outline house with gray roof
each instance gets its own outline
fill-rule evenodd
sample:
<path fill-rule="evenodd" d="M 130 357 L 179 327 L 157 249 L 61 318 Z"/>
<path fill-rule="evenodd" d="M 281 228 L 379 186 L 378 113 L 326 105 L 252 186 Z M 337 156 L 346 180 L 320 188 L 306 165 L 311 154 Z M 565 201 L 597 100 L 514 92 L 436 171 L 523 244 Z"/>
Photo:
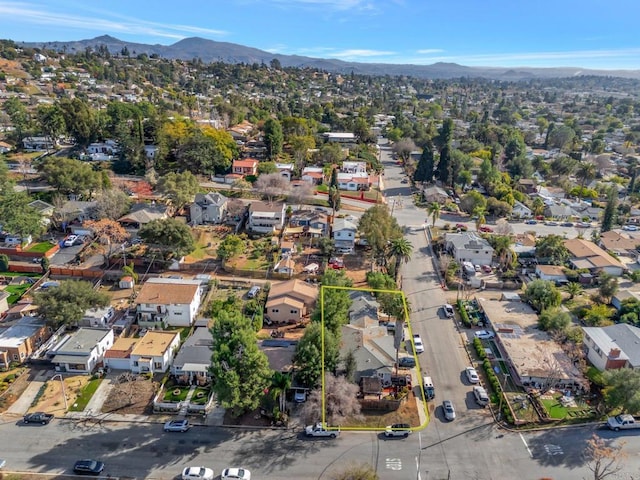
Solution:
<path fill-rule="evenodd" d="M 210 223 L 221 223 L 225 216 L 227 208 L 228 198 L 221 194 L 216 192 L 211 192 L 206 194 L 200 193 L 196 193 L 194 202 L 190 207 L 190 220 L 192 225 L 200 225 Z"/>
<path fill-rule="evenodd" d="M 353 252 L 355 244 L 357 229 L 357 225 L 355 221 L 345 217 L 346 218 L 336 218 L 333 223 L 332 232 L 332 236 L 336 250 L 339 252 L 348 253 Z"/>
<path fill-rule="evenodd" d="M 79 328 L 78 330 L 62 335 L 60 341 L 56 344 L 47 352 L 47 356 L 55 367 L 56 371 L 62 372 L 79 373 L 84 373 L 88 374 L 92 373 L 96 366 L 103 361 L 106 351 L 112 347 L 114 342 L 114 332 L 110 329 L 86 328 Z"/>
<path fill-rule="evenodd" d="M 494 250 L 487 240 L 477 235 L 476 232 L 463 232 L 459 233 L 449 233 L 445 234 L 445 248 L 453 257 L 458 262 L 469 262 L 479 265 L 491 264 L 494 252 Z"/>
<path fill-rule="evenodd" d="M 139 203 L 132 206 L 130 212 L 117 220 L 124 228 L 129 229 L 137 230 L 154 220 L 159 220 L 169 218 L 167 205 L 152 203 Z"/>
<path fill-rule="evenodd" d="M 174 376 L 182 378 L 185 382 L 190 384 L 197 383 L 207 383 L 211 378 L 210 370 L 213 342 L 213 338 L 210 330 L 206 327 L 197 327 L 192 334 L 184 343 L 178 352 L 171 366 L 171 372 Z"/>
<path fill-rule="evenodd" d="M 550 204 L 545 207 L 544 214 L 545 217 L 552 218 L 558 220 L 567 220 L 572 217 L 576 216 L 576 212 L 568 205 L 556 204 Z"/>
<path fill-rule="evenodd" d="M 583 343 L 587 351 L 587 357 L 591 364 L 600 371 L 624 368 L 636 369 L 640 368 L 640 333 L 640 328 L 624 323 L 620 323 L 604 327 L 583 327 L 584 336 Z"/>

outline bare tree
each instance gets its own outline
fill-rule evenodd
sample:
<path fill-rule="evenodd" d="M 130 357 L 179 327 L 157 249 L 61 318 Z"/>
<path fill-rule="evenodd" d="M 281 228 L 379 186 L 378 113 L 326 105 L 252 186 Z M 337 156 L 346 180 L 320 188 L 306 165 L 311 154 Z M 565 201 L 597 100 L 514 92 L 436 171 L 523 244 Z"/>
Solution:
<path fill-rule="evenodd" d="M 333 473 L 331 479 L 334 480 L 379 480 L 379 477 L 375 470 L 372 466 L 365 464 L 360 465 L 354 465 L 346 468 L 346 469 Z"/>
<path fill-rule="evenodd" d="M 562 377 L 562 373 L 563 369 L 559 362 L 553 357 L 550 355 L 546 355 L 546 367 L 545 378 L 543 382 L 542 389 L 543 393 L 547 391 L 555 385 Z"/>
<path fill-rule="evenodd" d="M 227 214 L 232 217 L 237 217 L 241 216 L 246 209 L 246 205 L 242 201 L 238 199 L 233 198 L 228 200 L 227 205 Z"/>
<path fill-rule="evenodd" d="M 360 391 L 358 386 L 350 382 L 344 377 L 326 373 L 324 382 L 325 400 L 325 416 L 327 424 L 332 425 L 338 425 L 347 418 L 359 418 L 361 406 L 357 398 L 357 393 Z M 301 412 L 301 416 L 307 424 L 317 422 L 322 408 L 322 389 L 316 389 L 311 392 L 307 399 Z"/>
<path fill-rule="evenodd" d="M 451 256 L 446 254 L 442 254 L 439 258 L 440 269 L 442 273 L 446 276 L 446 274 L 450 266 L 454 260 Z"/>
<path fill-rule="evenodd" d="M 591 438 L 587 441 L 587 445 L 584 451 L 584 457 L 588 460 L 587 467 L 593 474 L 593 480 L 602 480 L 610 476 L 616 476 L 622 469 L 621 463 L 626 457 L 626 453 L 622 451 L 626 442 L 620 442 L 614 446 L 611 444 L 612 440 L 606 441 L 594 433 Z"/>
<path fill-rule="evenodd" d="M 273 173 L 269 174 L 261 174 L 254 184 L 254 188 L 270 203 L 273 203 L 275 198 L 287 195 L 290 188 L 290 183 L 288 179 L 284 177 L 279 173 Z"/>
<path fill-rule="evenodd" d="M 312 196 L 314 192 L 314 187 L 309 183 L 305 182 L 301 182 L 301 183 L 294 185 L 290 190 L 288 199 L 290 203 L 298 205 L 298 209 L 300 208 L 301 204 L 303 204 L 305 200 Z"/>
<path fill-rule="evenodd" d="M 512 234 L 513 234 L 513 228 L 509 222 L 505 219 L 500 219 L 496 222 L 496 226 L 494 230 L 496 234 L 504 236 L 508 236 Z"/>
<path fill-rule="evenodd" d="M 394 144 L 392 148 L 395 153 L 405 162 L 409 159 L 411 152 L 417 150 L 417 147 L 412 139 L 408 138 L 403 138 Z"/>
<path fill-rule="evenodd" d="M 113 220 L 116 220 L 129 211 L 131 202 L 130 197 L 122 191 L 117 189 L 111 189 L 109 190 L 103 190 L 96 199 L 96 203 L 92 213 L 94 218 L 100 219 L 105 218 Z"/>

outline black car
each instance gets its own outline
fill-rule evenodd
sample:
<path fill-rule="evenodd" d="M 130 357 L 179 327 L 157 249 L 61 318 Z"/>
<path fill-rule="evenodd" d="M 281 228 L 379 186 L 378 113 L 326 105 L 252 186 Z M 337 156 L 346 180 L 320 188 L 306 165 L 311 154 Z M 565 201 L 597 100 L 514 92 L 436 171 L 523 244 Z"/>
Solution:
<path fill-rule="evenodd" d="M 43 412 L 34 412 L 36 413 L 31 413 L 24 416 L 23 419 L 24 424 L 35 423 L 39 423 L 45 425 L 49 423 L 54 417 L 54 415 Z"/>
<path fill-rule="evenodd" d="M 406 356 L 408 357 L 401 357 L 398 362 L 399 367 L 412 368 L 416 366 L 416 362 L 415 358 L 411 356 Z"/>
<path fill-rule="evenodd" d="M 73 469 L 74 473 L 81 475 L 99 475 L 103 471 L 105 466 L 104 463 L 96 460 L 92 460 L 80 460 L 75 463 Z"/>

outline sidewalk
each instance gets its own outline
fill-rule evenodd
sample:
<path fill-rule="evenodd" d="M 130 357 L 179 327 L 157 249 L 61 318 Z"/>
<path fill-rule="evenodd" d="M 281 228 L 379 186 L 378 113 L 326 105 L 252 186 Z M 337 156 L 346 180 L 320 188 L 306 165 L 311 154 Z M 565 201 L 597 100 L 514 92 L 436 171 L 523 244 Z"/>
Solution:
<path fill-rule="evenodd" d="M 28 411 L 39 392 L 41 387 L 56 373 L 50 370 L 40 370 L 19 398 L 7 409 L 6 414 L 23 416 Z"/>

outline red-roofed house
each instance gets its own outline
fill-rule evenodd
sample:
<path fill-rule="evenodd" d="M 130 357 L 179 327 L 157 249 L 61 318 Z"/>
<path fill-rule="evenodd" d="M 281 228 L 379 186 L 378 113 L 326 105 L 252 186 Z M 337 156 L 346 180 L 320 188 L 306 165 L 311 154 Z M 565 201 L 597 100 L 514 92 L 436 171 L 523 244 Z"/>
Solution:
<path fill-rule="evenodd" d="M 243 159 L 234 160 L 232 166 L 232 173 L 242 175 L 244 176 L 249 175 L 256 175 L 259 161 L 251 158 Z"/>

